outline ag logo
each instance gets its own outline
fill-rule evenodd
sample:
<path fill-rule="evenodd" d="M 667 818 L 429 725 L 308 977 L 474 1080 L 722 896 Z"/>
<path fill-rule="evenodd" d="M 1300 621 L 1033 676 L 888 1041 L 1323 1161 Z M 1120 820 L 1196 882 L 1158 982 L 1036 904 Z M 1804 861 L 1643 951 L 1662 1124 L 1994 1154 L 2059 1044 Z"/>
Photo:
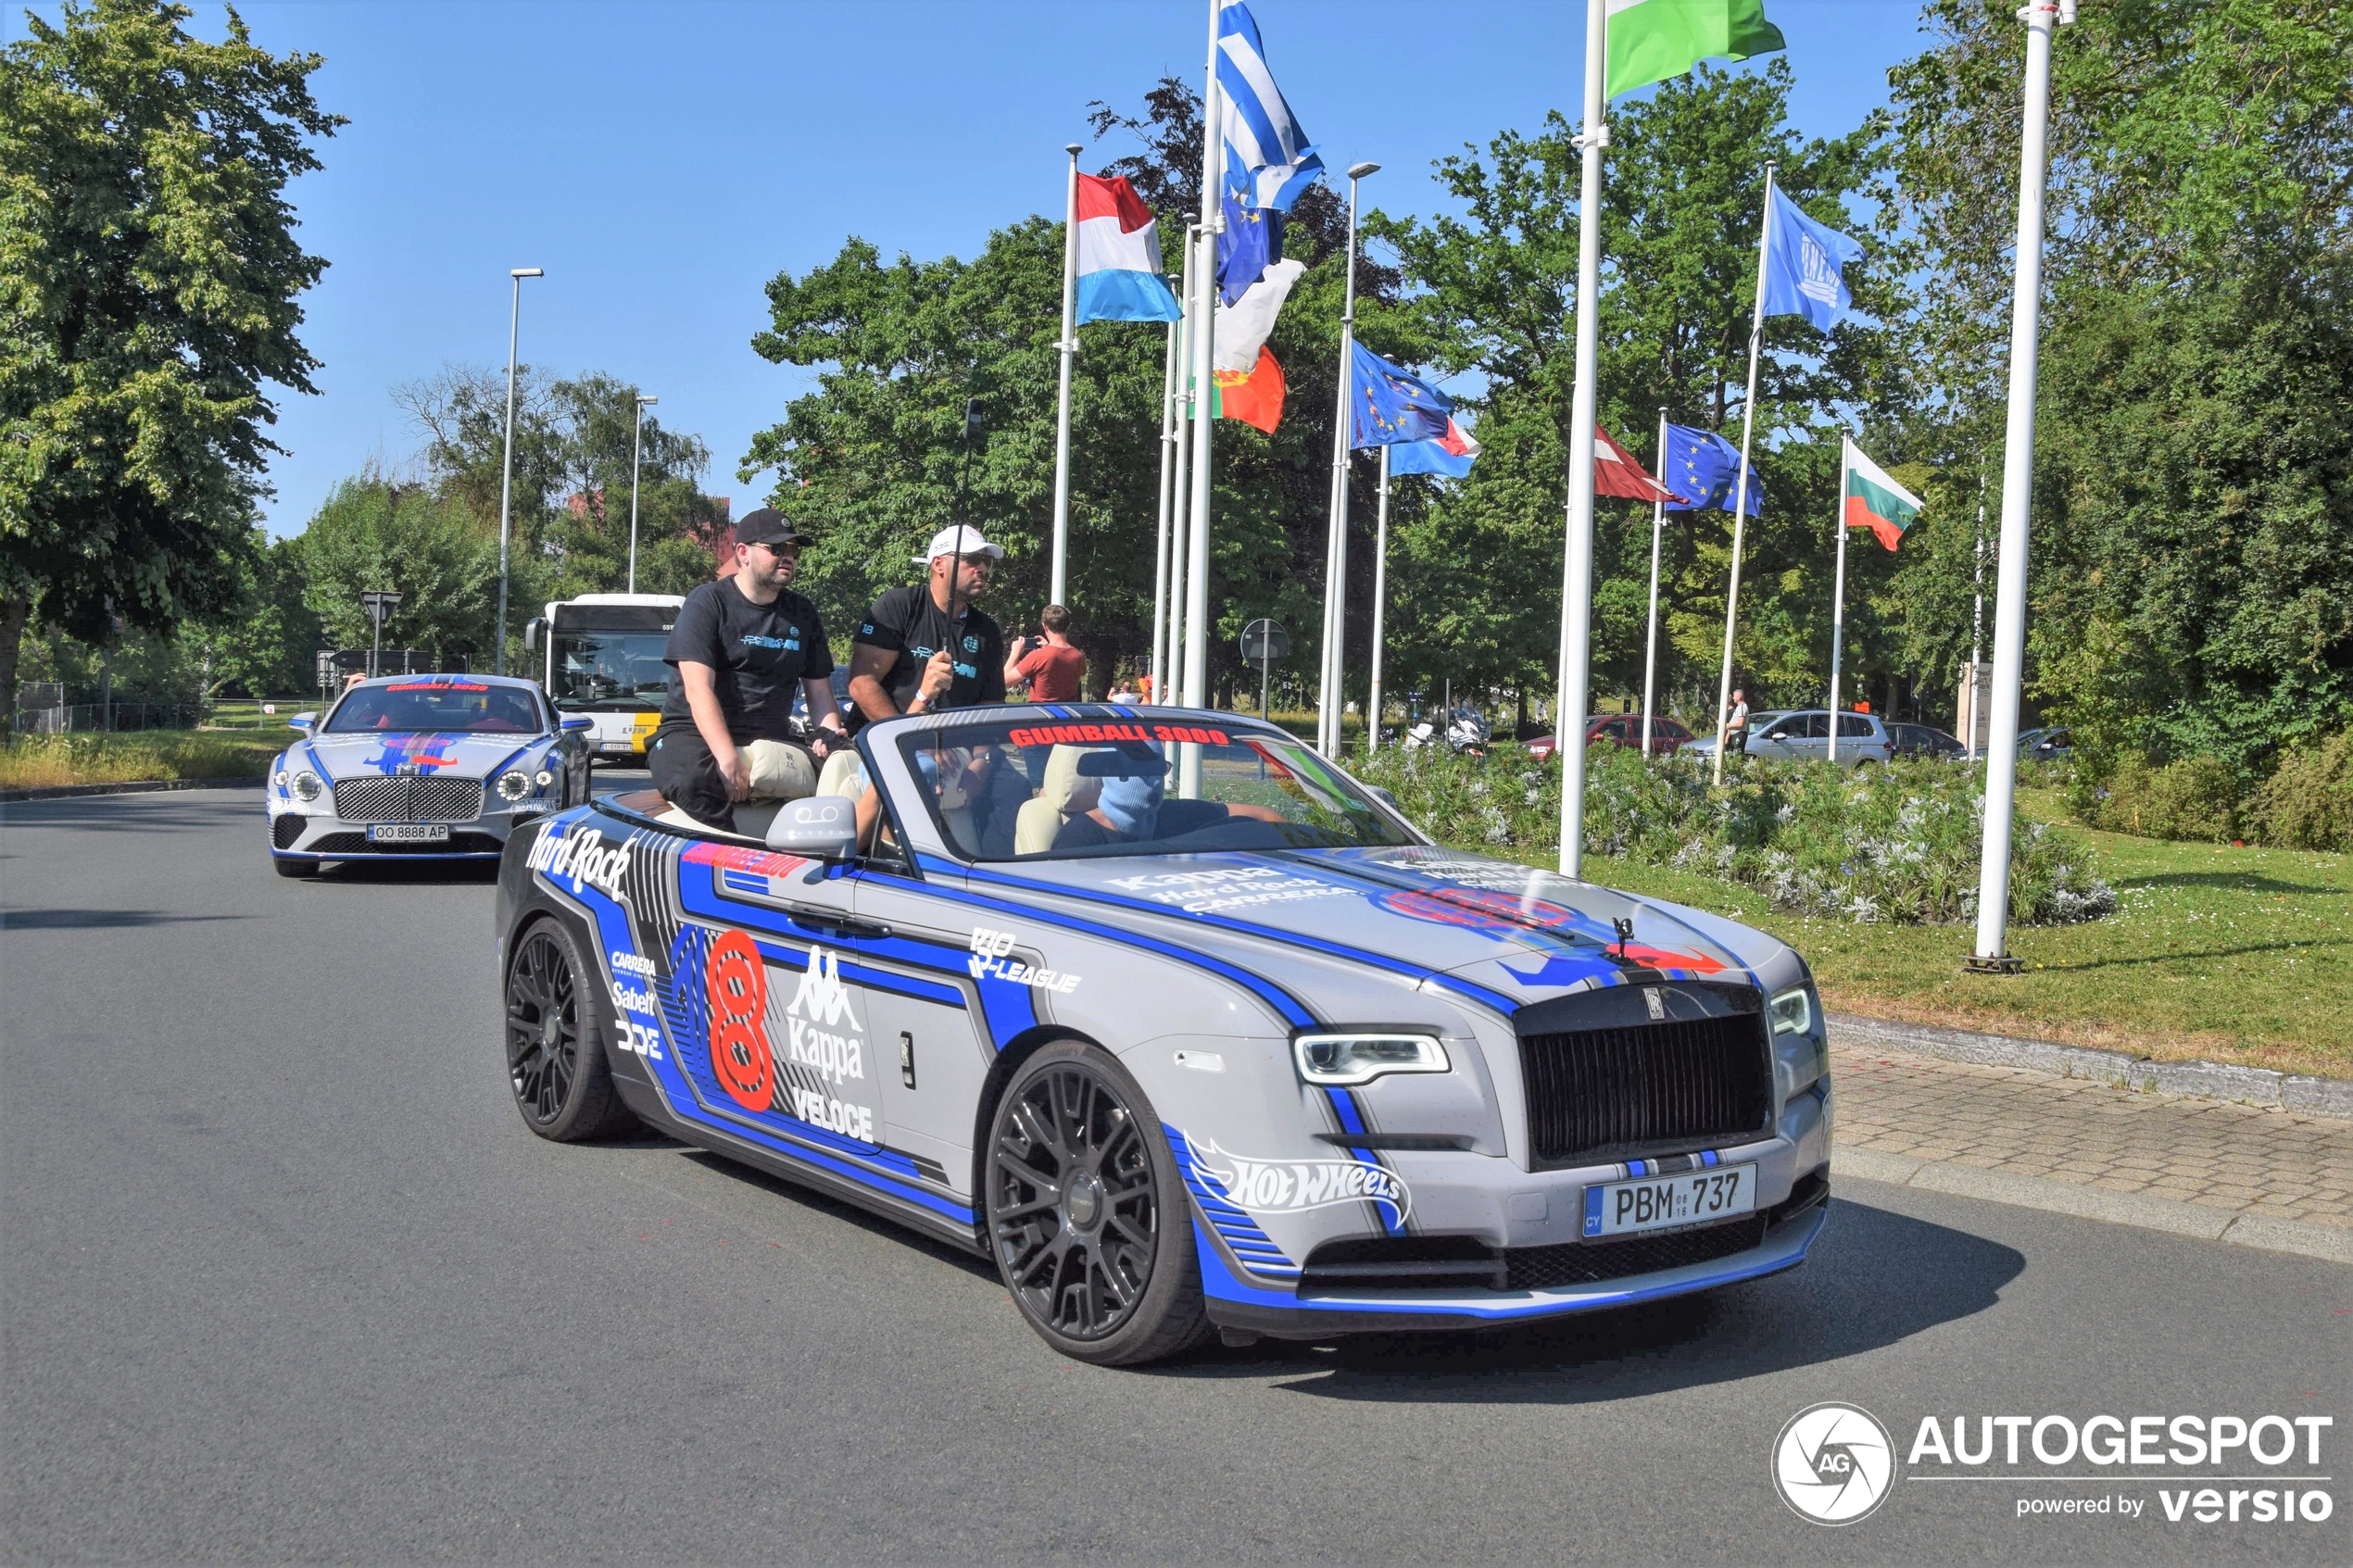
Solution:
<path fill-rule="evenodd" d="M 1794 1512 L 1814 1523 L 1836 1526 L 1860 1520 L 1877 1510 L 1892 1488 L 1895 1468 L 1894 1445 L 1885 1428 L 1866 1411 L 1845 1404 L 1825 1401 L 1800 1411 L 1782 1427 L 1773 1449 L 1774 1477 L 1781 1498 Z"/>

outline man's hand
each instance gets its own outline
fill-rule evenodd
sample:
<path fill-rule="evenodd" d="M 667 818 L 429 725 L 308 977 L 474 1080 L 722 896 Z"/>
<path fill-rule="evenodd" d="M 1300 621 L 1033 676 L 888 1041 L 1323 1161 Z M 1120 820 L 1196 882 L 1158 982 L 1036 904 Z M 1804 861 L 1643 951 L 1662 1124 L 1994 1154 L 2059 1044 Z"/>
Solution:
<path fill-rule="evenodd" d="M 936 702 L 948 692 L 955 677 L 953 656 L 950 650 L 943 648 L 933 655 L 926 664 L 918 693 L 929 702 Z"/>
<path fill-rule="evenodd" d="M 750 791 L 749 765 L 741 752 L 731 746 L 724 757 L 714 750 L 713 756 L 725 784 L 730 802 L 740 803 L 749 798 Z"/>

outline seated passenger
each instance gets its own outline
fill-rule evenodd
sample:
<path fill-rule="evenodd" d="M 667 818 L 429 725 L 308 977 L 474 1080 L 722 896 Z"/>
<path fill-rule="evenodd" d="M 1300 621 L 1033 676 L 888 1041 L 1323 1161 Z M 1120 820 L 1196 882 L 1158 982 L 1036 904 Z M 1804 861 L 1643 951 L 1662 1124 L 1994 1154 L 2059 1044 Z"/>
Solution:
<path fill-rule="evenodd" d="M 1237 817 L 1277 823 L 1284 819 L 1273 808 L 1252 805 L 1231 805 L 1209 800 L 1164 799 L 1165 772 L 1112 752 L 1101 752 L 1081 760 L 1081 771 L 1128 770 L 1104 778 L 1096 807 L 1068 819 L 1054 838 L 1053 851 L 1061 852 L 1124 843 L 1175 839 Z"/>

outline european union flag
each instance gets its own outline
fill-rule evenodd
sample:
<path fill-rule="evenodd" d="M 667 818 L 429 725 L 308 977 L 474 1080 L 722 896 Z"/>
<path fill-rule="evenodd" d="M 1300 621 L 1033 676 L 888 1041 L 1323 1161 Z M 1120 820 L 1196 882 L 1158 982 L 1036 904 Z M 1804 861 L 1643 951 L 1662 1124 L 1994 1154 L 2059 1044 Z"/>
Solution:
<path fill-rule="evenodd" d="M 1217 236 L 1220 296 L 1227 307 L 1236 304 L 1251 285 L 1258 281 L 1269 264 L 1283 256 L 1283 213 L 1277 209 L 1254 207 L 1243 205 L 1230 187 L 1222 198 L 1226 230 Z"/>
<path fill-rule="evenodd" d="M 1697 509 L 1733 510 L 1740 464 L 1739 449 L 1712 432 L 1668 424 L 1659 478 L 1680 495 L 1698 498 Z M 1752 470 L 1746 498 L 1746 513 L 1761 516 L 1761 490 L 1756 474 Z"/>
<path fill-rule="evenodd" d="M 1444 437 L 1451 426 L 1452 398 L 1357 343 L 1353 343 L 1352 448 L 1361 448 Z"/>

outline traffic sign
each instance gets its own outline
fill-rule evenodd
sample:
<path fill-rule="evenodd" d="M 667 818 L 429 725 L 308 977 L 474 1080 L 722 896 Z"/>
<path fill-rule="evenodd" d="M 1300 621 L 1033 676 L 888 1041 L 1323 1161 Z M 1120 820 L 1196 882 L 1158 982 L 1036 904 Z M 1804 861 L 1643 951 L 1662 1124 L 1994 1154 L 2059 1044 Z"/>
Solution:
<path fill-rule="evenodd" d="M 1291 646 L 1287 630 L 1278 623 L 1262 617 L 1250 622 L 1241 633 L 1239 646 L 1241 657 L 1248 661 L 1264 663 L 1288 656 Z"/>

